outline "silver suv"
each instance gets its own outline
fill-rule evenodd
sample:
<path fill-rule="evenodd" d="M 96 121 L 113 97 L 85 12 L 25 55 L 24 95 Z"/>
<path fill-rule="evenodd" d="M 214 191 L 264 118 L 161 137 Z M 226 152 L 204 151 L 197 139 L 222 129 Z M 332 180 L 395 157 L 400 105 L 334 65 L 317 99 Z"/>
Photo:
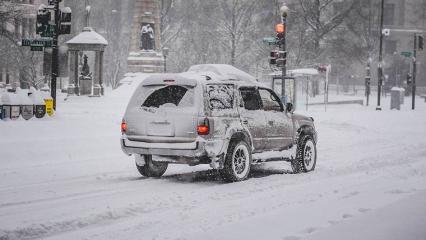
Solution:
<path fill-rule="evenodd" d="M 177 74 L 161 74 L 148 77 L 139 86 L 129 102 L 121 127 L 122 132 L 121 145 L 125 154 L 135 156 L 137 169 L 145 177 L 159 177 L 164 174 L 169 164 L 188 164 L 192 166 L 200 164 L 209 164 L 212 168 L 217 169 L 226 181 L 241 181 L 247 179 L 252 164 L 268 161 L 290 161 L 294 172 L 306 172 L 314 170 L 317 156 L 316 147 L 317 137 L 312 118 L 294 114 L 292 104 L 283 105 L 276 93 L 246 73 L 228 65 L 197 65 L 190 68 L 188 72 Z"/>

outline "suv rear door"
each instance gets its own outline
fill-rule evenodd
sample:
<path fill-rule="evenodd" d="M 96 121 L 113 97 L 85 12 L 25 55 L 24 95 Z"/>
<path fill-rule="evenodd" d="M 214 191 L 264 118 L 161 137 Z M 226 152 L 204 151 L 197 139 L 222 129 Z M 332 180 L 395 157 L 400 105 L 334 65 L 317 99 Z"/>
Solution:
<path fill-rule="evenodd" d="M 266 126 L 266 119 L 263 111 L 262 110 L 261 100 L 257 88 L 253 87 L 240 87 L 239 91 L 241 96 L 240 104 L 239 109 L 241 121 L 243 125 L 248 129 L 252 137 L 255 152 L 260 152 L 265 148 Z"/>
<path fill-rule="evenodd" d="M 198 115 L 198 107 L 202 101 L 195 101 L 196 95 L 201 95 L 196 85 L 181 85 L 169 82 L 165 84 L 154 84 L 142 85 L 141 89 L 138 89 L 131 101 L 126 112 L 125 119 L 128 128 L 127 133 L 130 140 L 136 140 L 156 142 L 190 142 L 195 141 L 196 136 L 196 130 Z"/>

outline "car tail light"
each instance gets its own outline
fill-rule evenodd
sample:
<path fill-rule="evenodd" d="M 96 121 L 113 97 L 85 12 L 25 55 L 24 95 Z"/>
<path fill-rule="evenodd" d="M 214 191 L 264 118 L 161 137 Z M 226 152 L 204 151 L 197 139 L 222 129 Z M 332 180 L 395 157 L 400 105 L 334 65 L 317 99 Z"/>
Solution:
<path fill-rule="evenodd" d="M 121 124 L 121 132 L 122 134 L 126 133 L 127 127 L 127 125 L 125 121 L 123 120 Z"/>
<path fill-rule="evenodd" d="M 199 123 L 197 127 L 197 131 L 198 135 L 208 135 L 210 132 L 210 126 L 209 121 L 206 117 L 201 123 Z"/>
<path fill-rule="evenodd" d="M 176 81 L 175 80 L 167 79 L 162 81 L 166 84 L 172 84 Z"/>

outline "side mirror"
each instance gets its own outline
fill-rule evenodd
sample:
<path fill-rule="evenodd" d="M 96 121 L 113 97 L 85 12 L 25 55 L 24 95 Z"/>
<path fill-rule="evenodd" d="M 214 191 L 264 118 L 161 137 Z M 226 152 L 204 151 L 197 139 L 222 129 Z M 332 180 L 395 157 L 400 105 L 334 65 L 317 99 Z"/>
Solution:
<path fill-rule="evenodd" d="M 286 104 L 286 112 L 288 112 L 293 113 L 295 109 L 294 110 L 294 105 L 293 104 L 289 102 L 289 103 Z"/>

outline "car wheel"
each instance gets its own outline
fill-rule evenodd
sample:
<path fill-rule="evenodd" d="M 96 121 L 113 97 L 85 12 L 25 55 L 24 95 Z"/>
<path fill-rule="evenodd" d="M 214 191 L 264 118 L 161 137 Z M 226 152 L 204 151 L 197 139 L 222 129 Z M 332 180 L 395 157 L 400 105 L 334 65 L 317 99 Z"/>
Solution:
<path fill-rule="evenodd" d="M 168 163 L 158 162 L 152 161 L 152 155 L 144 155 L 145 164 L 143 166 L 139 166 L 137 163 L 136 166 L 139 172 L 142 176 L 149 177 L 160 177 L 166 172 L 168 165 Z"/>
<path fill-rule="evenodd" d="M 247 179 L 250 172 L 252 160 L 251 152 L 249 147 L 247 143 L 243 141 L 238 142 L 234 141 L 230 143 L 225 159 L 224 168 L 219 171 L 223 179 L 228 182 L 233 182 L 242 181 Z"/>
<path fill-rule="evenodd" d="M 316 165 L 317 155 L 317 153 L 316 144 L 311 135 L 302 135 L 299 140 L 297 147 L 297 153 L 296 157 L 291 163 L 292 168 L 294 173 L 309 172 L 314 170 Z"/>

